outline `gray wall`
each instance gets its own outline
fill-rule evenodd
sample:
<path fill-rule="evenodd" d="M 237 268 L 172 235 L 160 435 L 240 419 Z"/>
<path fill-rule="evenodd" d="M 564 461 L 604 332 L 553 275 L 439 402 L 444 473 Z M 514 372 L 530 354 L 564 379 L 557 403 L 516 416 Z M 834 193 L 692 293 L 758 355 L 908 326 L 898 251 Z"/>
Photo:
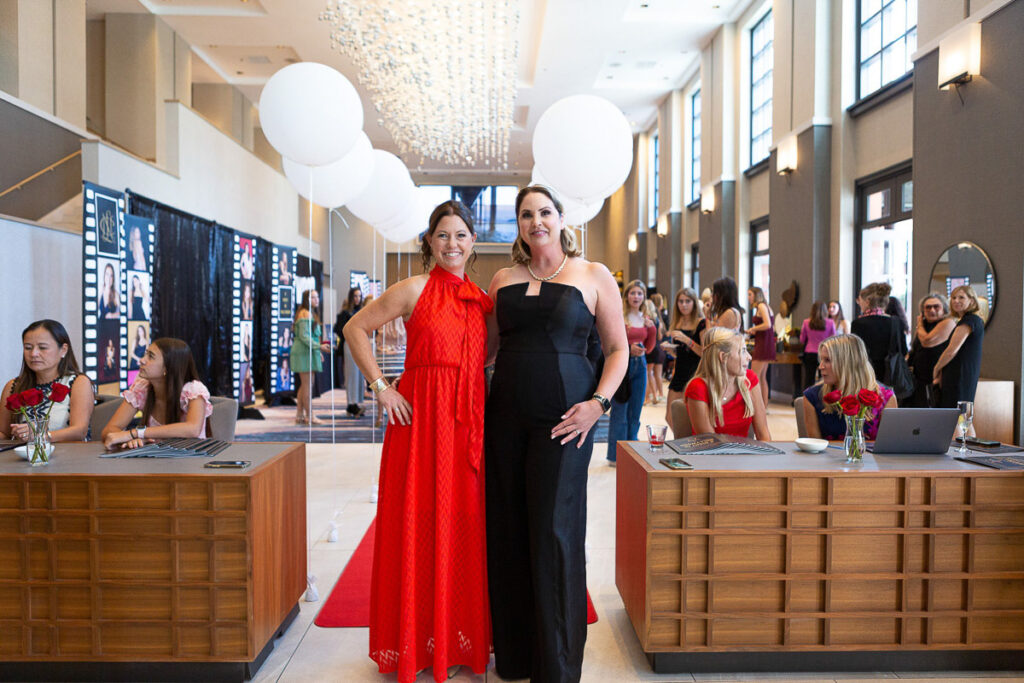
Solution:
<path fill-rule="evenodd" d="M 798 135 L 798 168 L 785 176 L 777 174 L 777 153 L 773 150 L 770 162 L 770 234 L 771 254 L 769 266 L 771 275 L 769 298 L 774 310 L 778 310 L 782 292 L 795 280 L 799 284 L 800 293 L 793 320 L 796 327 L 808 315 L 811 303 L 817 299 L 827 300 L 834 295 L 830 290 L 831 130 L 831 126 L 813 126 Z"/>
<path fill-rule="evenodd" d="M 82 359 L 82 239 L 80 235 L 13 220 L 0 215 L 0 232 L 3 236 L 4 249 L 9 258 L 4 259 L 3 273 L 5 282 L 20 283 L 0 297 L 0 318 L 3 322 L 3 332 L 0 336 L 0 383 L 16 376 L 20 369 L 22 354 L 20 333 L 30 322 L 45 318 L 56 319 L 65 326 L 70 336 L 75 354 L 81 365 Z"/>
<path fill-rule="evenodd" d="M 701 213 L 699 221 L 700 249 L 700 276 L 701 288 L 710 287 L 715 280 L 727 275 L 736 279 L 735 265 L 736 243 L 735 191 L 736 183 L 730 180 L 714 184 L 715 206 L 714 211 L 709 214 Z M 746 298 L 741 296 L 741 306 Z"/>
<path fill-rule="evenodd" d="M 1021 28 L 1024 24 L 1024 2 L 1011 3 L 982 22 L 981 76 L 962 87 L 963 105 L 955 92 L 937 90 L 937 49 L 923 56 L 915 63 L 914 112 L 914 292 L 927 292 L 932 265 L 947 246 L 963 238 L 979 244 L 992 258 L 997 281 L 996 310 L 985 332 L 981 376 L 1015 381 L 1017 439 L 1021 436 L 1022 336 L 1023 325 L 1021 298 L 1024 293 L 1024 240 L 1021 227 L 1024 220 L 1024 192 L 1019 191 L 1024 173 L 1024 145 L 1021 128 L 1024 105 L 1024 63 L 1021 58 Z"/>

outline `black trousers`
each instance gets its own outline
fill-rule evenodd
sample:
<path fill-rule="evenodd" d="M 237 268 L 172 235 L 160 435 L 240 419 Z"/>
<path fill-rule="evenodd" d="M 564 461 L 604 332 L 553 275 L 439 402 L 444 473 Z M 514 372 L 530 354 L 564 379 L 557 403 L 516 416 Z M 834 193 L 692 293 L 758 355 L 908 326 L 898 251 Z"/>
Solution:
<path fill-rule="evenodd" d="M 576 448 L 577 439 L 563 446 L 549 435 L 567 406 L 552 412 L 550 403 L 562 403 L 563 391 L 531 402 L 516 400 L 515 391 L 502 391 L 496 377 L 485 416 L 485 452 L 488 571 L 496 670 L 503 679 L 529 678 L 536 683 L 579 682 L 587 630 L 585 543 L 587 474 L 593 445 L 593 428 L 582 448 Z M 571 394 L 587 392 L 589 385 L 568 392 L 568 405 L 582 399 Z"/>
<path fill-rule="evenodd" d="M 816 374 L 819 362 L 818 353 L 803 352 L 802 356 L 803 374 L 803 386 L 800 393 L 814 384 L 816 380 Z"/>

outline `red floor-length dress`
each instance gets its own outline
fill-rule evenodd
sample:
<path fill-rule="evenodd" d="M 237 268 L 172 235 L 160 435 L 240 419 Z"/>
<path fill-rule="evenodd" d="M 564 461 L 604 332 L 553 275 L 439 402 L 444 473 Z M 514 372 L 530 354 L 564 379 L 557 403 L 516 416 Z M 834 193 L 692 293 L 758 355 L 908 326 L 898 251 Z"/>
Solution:
<path fill-rule="evenodd" d="M 382 673 L 397 672 L 400 683 L 412 682 L 418 670 L 433 666 L 434 680 L 445 681 L 447 666 L 467 665 L 476 673 L 485 673 L 489 661 L 491 641 L 485 550 L 484 479 L 482 451 L 485 386 L 486 326 L 484 316 L 494 305 L 487 295 L 473 283 L 435 266 L 406 325 L 408 341 L 405 368 L 397 389 L 412 405 L 411 425 L 388 424 L 383 446 L 370 607 L 370 655 Z"/>

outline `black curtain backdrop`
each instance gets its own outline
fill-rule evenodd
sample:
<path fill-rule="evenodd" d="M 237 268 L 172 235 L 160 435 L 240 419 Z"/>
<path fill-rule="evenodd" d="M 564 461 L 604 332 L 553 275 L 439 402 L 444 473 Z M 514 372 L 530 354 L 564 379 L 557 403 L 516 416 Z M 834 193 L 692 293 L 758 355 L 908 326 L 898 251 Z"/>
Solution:
<path fill-rule="evenodd" d="M 191 348 L 199 373 L 212 395 L 234 396 L 232 308 L 234 232 L 230 229 L 128 191 L 129 213 L 153 220 L 157 227 L 153 264 L 152 303 L 152 337 L 177 337 L 187 342 Z"/>

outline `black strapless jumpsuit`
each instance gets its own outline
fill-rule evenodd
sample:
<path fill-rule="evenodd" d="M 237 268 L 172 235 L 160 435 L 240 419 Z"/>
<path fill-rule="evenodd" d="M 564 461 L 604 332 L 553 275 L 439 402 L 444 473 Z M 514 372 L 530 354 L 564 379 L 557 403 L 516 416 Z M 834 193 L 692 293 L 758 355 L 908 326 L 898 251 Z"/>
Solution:
<path fill-rule="evenodd" d="M 496 314 L 501 339 L 485 415 L 485 456 L 488 566 L 493 635 L 497 674 L 506 679 L 530 677 L 533 682 L 579 682 L 587 630 L 585 543 L 587 473 L 593 446 L 593 427 L 581 449 L 576 446 L 579 437 L 563 446 L 549 434 L 570 407 L 591 397 L 597 387 L 593 367 L 586 355 L 594 319 L 577 288 L 544 281 L 537 296 L 527 296 L 527 282 L 503 287 L 496 294 Z"/>

